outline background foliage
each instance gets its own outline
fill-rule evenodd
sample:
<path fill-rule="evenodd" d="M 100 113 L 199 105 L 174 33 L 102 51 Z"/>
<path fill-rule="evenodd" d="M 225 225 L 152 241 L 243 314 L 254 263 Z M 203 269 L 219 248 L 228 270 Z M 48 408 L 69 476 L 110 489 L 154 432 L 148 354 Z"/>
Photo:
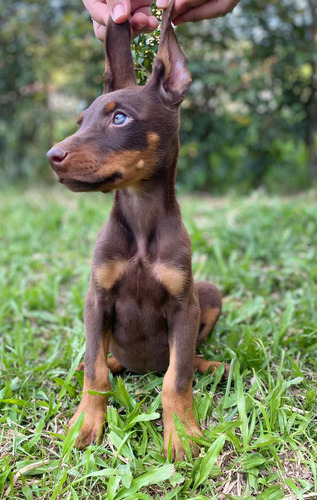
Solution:
<path fill-rule="evenodd" d="M 188 188 L 220 192 L 232 187 L 244 191 L 262 185 L 272 191 L 289 192 L 308 187 L 317 175 L 316 144 L 316 118 L 317 14 L 315 0 L 273 0 L 269 2 L 244 0 L 236 10 L 225 18 L 180 26 L 178 31 L 193 77 L 192 88 L 183 106 L 181 134 L 182 146 L 179 168 L 179 183 Z M 44 155 L 52 144 L 74 131 L 77 114 L 102 92 L 103 54 L 102 44 L 95 39 L 88 14 L 79 0 L 43 0 L 40 4 L 34 0 L 14 1 L 0 5 L 0 91 L 1 95 L 0 138 L 1 167 L 7 180 L 29 178 L 52 179 Z M 143 81 L 150 68 L 157 41 L 157 36 L 138 37 L 133 46 L 137 67 L 146 69 L 137 75 Z"/>
<path fill-rule="evenodd" d="M 316 442 L 316 349 L 317 205 L 315 191 L 285 199 L 264 196 L 261 190 L 250 196 L 212 200 L 203 196 L 182 198 L 182 212 L 193 243 L 193 268 L 195 279 L 213 279 L 224 293 L 223 314 L 212 338 L 199 349 L 207 359 L 231 362 L 231 377 L 226 384 L 220 384 L 220 373 L 212 380 L 209 375 L 194 375 L 195 409 L 204 429 L 200 456 L 174 465 L 167 463 L 162 455 L 162 429 L 160 401 L 162 378 L 156 375 L 113 377 L 111 405 L 107 414 L 107 433 L 101 446 L 93 446 L 82 452 L 74 450 L 75 433 L 67 434 L 67 423 L 79 402 L 83 374 L 75 370 L 84 350 L 82 316 L 93 242 L 110 209 L 111 198 L 87 194 L 76 197 L 63 190 L 34 187 L 34 179 L 52 181 L 45 154 L 52 144 L 75 130 L 76 116 L 102 91 L 103 47 L 93 36 L 91 22 L 79 0 L 13 1 L 0 4 L 0 163 L 2 182 L 30 181 L 33 190 L 1 189 L 0 221 L 0 328 L 0 498 L 60 498 L 155 499 L 256 498 L 260 500 L 313 498 L 317 489 Z M 238 10 L 223 19 L 180 27 L 178 31 L 193 77 L 193 86 L 183 106 L 179 182 L 183 187 L 218 192 L 233 188 L 242 192 L 261 185 L 272 191 L 290 192 L 312 185 L 316 176 L 316 8 L 313 0 L 243 1 Z M 157 40 L 152 36 L 137 38 L 133 48 L 141 81 L 150 68 Z"/>

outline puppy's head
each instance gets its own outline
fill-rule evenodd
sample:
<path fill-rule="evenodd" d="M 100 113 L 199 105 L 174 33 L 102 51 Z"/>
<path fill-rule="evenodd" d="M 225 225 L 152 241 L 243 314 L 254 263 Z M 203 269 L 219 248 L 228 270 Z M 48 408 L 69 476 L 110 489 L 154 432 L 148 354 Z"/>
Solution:
<path fill-rule="evenodd" d="M 171 14 L 173 5 L 172 2 L 163 14 L 159 49 L 153 65 L 153 71 L 145 87 L 138 86 L 136 82 L 130 44 L 130 22 L 118 25 L 109 20 L 105 41 L 106 53 L 106 66 L 103 95 L 97 98 L 81 115 L 78 121 L 79 129 L 76 133 L 57 144 L 48 152 L 47 156 L 59 182 L 64 184 L 73 191 L 109 191 L 135 185 L 151 177 L 158 168 L 167 167 L 178 153 L 179 106 L 191 84 L 191 78 L 182 52 L 171 24 Z"/>

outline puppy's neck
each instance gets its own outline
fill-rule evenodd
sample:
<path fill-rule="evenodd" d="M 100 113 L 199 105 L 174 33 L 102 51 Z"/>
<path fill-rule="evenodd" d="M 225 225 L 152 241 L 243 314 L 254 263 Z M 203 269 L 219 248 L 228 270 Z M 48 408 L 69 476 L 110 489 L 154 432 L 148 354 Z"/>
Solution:
<path fill-rule="evenodd" d="M 138 254 L 145 257 L 148 251 L 149 243 L 155 236 L 158 230 L 162 225 L 167 217 L 179 212 L 179 207 L 176 198 L 175 187 L 174 183 L 167 182 L 166 176 L 171 172 L 166 168 L 162 175 L 154 176 L 150 180 L 143 181 L 136 186 L 126 188 L 115 192 L 115 208 L 121 215 L 130 230 L 133 234 L 138 248 Z"/>

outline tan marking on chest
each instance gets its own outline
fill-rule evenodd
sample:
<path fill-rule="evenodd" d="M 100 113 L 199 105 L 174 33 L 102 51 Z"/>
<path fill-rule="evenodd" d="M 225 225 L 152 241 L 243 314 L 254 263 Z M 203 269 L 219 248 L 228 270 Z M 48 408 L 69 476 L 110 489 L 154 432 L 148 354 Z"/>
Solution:
<path fill-rule="evenodd" d="M 168 290 L 170 294 L 175 296 L 180 294 L 184 291 L 187 281 L 188 277 L 188 273 L 182 270 L 175 267 L 164 264 L 155 264 L 153 271 L 156 279 L 162 283 L 164 287 Z"/>
<path fill-rule="evenodd" d="M 116 282 L 125 271 L 128 265 L 128 261 L 120 259 L 114 259 L 103 264 L 97 268 L 95 273 L 97 281 L 100 287 L 106 290 L 110 290 Z"/>

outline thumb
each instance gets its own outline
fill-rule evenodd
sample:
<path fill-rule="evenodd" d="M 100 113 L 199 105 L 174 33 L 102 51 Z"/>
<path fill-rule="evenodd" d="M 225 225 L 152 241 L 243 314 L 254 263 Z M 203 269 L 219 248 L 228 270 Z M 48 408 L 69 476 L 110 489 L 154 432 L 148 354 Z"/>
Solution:
<path fill-rule="evenodd" d="M 129 18 L 131 11 L 131 7 L 130 0 L 108 0 L 107 5 L 109 9 L 111 17 L 113 21 L 120 24 L 124 22 Z"/>

